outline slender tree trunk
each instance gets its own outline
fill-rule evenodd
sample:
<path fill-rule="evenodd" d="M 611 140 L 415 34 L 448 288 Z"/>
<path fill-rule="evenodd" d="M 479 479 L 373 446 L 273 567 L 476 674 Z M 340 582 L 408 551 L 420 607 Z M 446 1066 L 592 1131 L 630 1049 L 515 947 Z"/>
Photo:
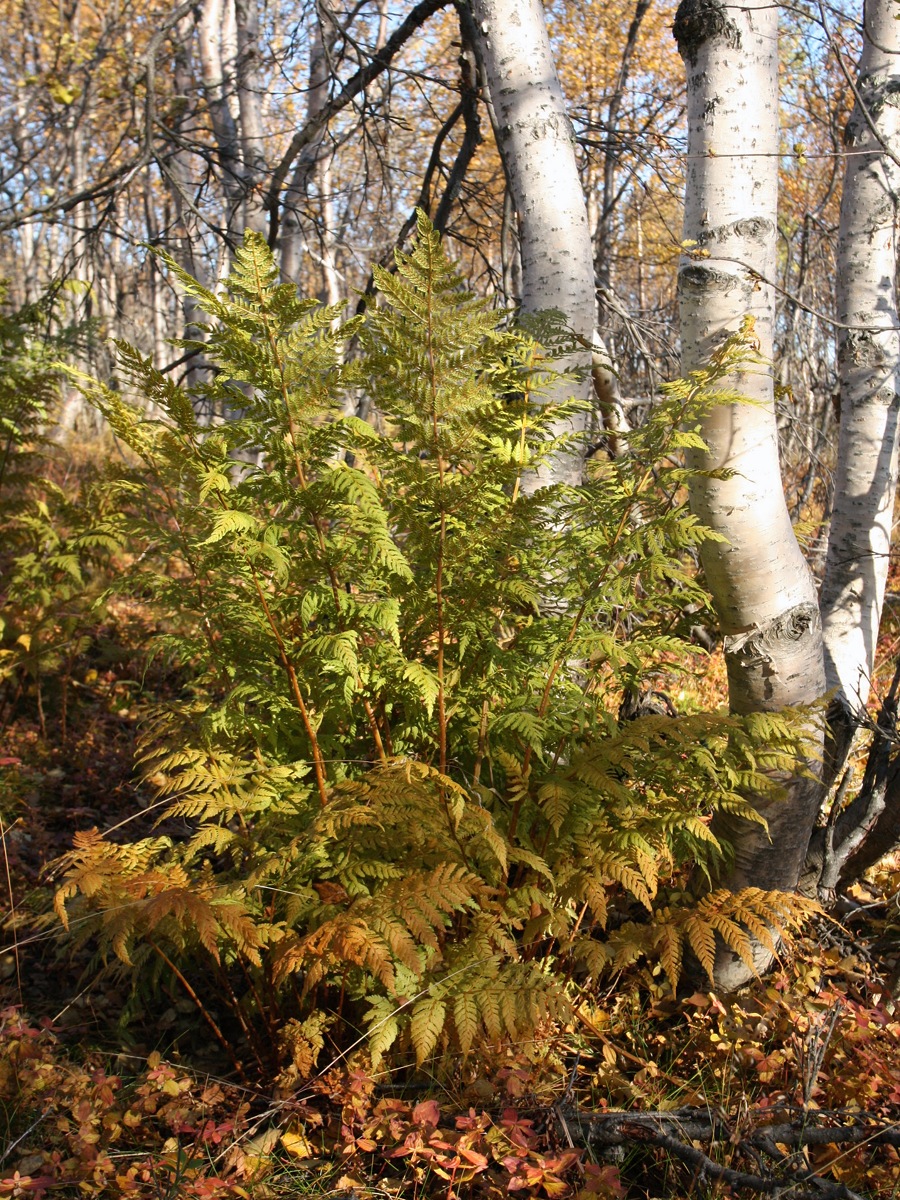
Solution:
<path fill-rule="evenodd" d="M 688 373 L 707 362 L 712 351 L 751 314 L 763 359 L 772 361 L 774 301 L 771 288 L 759 280 L 774 278 L 778 158 L 777 9 L 765 0 L 755 0 L 738 9 L 715 0 L 682 0 L 673 28 L 687 71 L 689 140 L 684 239 L 693 249 L 684 254 L 679 273 L 683 368 Z M 697 479 L 691 489 L 691 503 L 701 521 L 728 540 L 706 544 L 702 560 L 724 637 L 731 709 L 736 712 L 773 711 L 818 699 L 825 692 L 821 632 L 814 585 L 793 533 L 781 486 L 771 367 L 753 365 L 729 382 L 753 403 L 720 405 L 710 413 L 702 431 L 710 453 L 696 456 L 694 465 L 731 471 L 731 478 Z M 768 834 L 747 821 L 720 821 L 716 830 L 735 846 L 735 862 L 725 882 L 735 890 L 746 886 L 790 890 L 798 883 L 821 795 L 817 781 L 785 780 L 787 797 L 757 805 L 768 824 Z M 749 975 L 745 966 L 723 951 L 717 965 L 718 983 L 735 987 Z"/>
<path fill-rule="evenodd" d="M 229 17 L 233 24 L 234 8 L 232 0 L 204 0 L 198 27 L 198 47 L 204 91 L 217 148 L 225 203 L 225 228 L 234 234 L 241 221 L 240 210 L 244 194 L 243 175 L 238 128 L 230 106 L 235 94 L 235 61 L 233 52 L 226 45 L 224 35 Z"/>
<path fill-rule="evenodd" d="M 636 49 L 642 23 L 652 4 L 652 0 L 636 0 L 634 15 L 628 29 L 617 77 L 609 99 L 605 118 L 606 140 L 603 156 L 602 194 L 597 222 L 591 226 L 595 231 L 597 280 L 601 289 L 613 289 L 613 281 L 611 268 L 613 239 L 612 221 L 617 205 L 619 191 L 617 177 L 623 149 L 623 141 L 618 131 L 618 120 Z M 601 315 L 603 306 L 601 299 Z"/>
<path fill-rule="evenodd" d="M 268 224 L 264 203 L 264 191 L 267 168 L 264 149 L 265 141 L 262 115 L 264 90 L 259 71 L 260 47 L 259 14 L 257 0 L 234 0 L 237 34 L 238 56 L 236 70 L 237 92 L 240 116 L 240 136 L 243 167 L 244 200 L 243 209 L 244 228 L 265 234 Z"/>
<path fill-rule="evenodd" d="M 281 275 L 283 280 L 299 284 L 305 239 L 302 224 L 302 210 L 308 199 L 309 190 L 321 155 L 325 129 L 317 138 L 306 145 L 301 151 L 285 196 L 281 235 Z M 309 78 L 307 96 L 307 121 L 313 120 L 324 108 L 328 98 L 330 75 L 329 60 L 337 32 L 331 22 L 326 38 L 321 12 L 311 17 Z"/>
<path fill-rule="evenodd" d="M 193 177 L 190 153 L 181 145 L 168 157 L 164 176 L 170 188 L 177 218 L 177 236 L 173 249 L 173 257 L 202 284 L 209 285 L 211 272 L 205 259 L 200 220 L 196 208 L 198 189 Z M 195 85 L 192 45 L 194 32 L 194 16 L 189 14 L 180 20 L 173 33 L 173 75 L 177 95 L 191 95 Z M 201 328 L 206 318 L 197 299 L 185 293 L 181 299 L 183 318 L 183 337 L 202 341 L 203 335 Z M 208 365 L 202 356 L 197 355 L 189 363 L 186 370 L 187 387 L 193 387 L 206 380 Z M 208 424 L 215 414 L 198 408 L 198 418 Z M 180 123 L 185 114 L 178 114 Z"/>
<path fill-rule="evenodd" d="M 824 577 L 820 595 L 828 688 L 839 688 L 844 702 L 853 713 L 864 709 L 869 693 L 888 567 L 897 472 L 897 430 L 900 407 L 900 339 L 897 308 L 896 226 L 900 199 L 900 170 L 890 155 L 900 153 L 900 29 L 897 5 L 893 0 L 866 0 L 863 48 L 859 66 L 856 102 L 845 132 L 846 163 L 839 232 L 837 295 L 837 320 L 857 328 L 838 330 L 838 359 L 841 419 L 832 516 Z"/>
<path fill-rule="evenodd" d="M 500 149 L 518 216 L 522 269 L 522 307 L 531 313 L 552 309 L 563 312 L 568 325 L 589 348 L 595 325 L 596 306 L 590 230 L 576 159 L 574 137 L 554 63 L 540 0 L 472 0 L 471 8 L 479 33 L 479 48 L 496 117 Z M 583 469 L 583 448 L 573 446 L 529 481 L 531 489 L 550 482 L 580 483 Z M 547 399 L 562 399 L 574 395 L 590 398 L 590 349 L 576 351 L 557 366 L 583 371 L 583 381 L 563 383 L 547 393 Z M 584 420 L 569 425 L 583 431 Z"/>

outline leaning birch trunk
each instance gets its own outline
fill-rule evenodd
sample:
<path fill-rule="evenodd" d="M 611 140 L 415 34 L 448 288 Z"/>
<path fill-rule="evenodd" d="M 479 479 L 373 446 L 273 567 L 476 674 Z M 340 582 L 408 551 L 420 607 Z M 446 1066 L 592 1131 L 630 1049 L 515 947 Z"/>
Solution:
<path fill-rule="evenodd" d="M 778 171 L 777 10 L 765 0 L 727 8 L 717 0 L 682 0 L 673 28 L 687 72 L 689 134 L 684 233 L 687 250 L 679 268 L 683 371 L 689 372 L 706 364 L 712 351 L 751 314 L 763 358 L 770 363 L 773 351 L 774 297 L 764 280 L 774 277 Z M 698 479 L 691 486 L 691 503 L 700 520 L 728 541 L 706 544 L 702 561 L 724 638 L 731 709 L 736 712 L 773 711 L 816 700 L 824 693 L 821 629 L 813 582 L 793 533 L 781 486 L 771 368 L 753 365 L 729 382 L 753 403 L 716 406 L 701 429 L 709 454 L 695 456 L 694 465 L 731 471 L 731 478 Z M 784 890 L 796 888 L 819 803 L 820 787 L 811 779 L 789 779 L 784 800 L 757 803 L 769 834 L 755 824 L 731 819 L 717 823 L 716 831 L 733 845 L 736 857 L 724 883 L 734 890 L 748 886 Z M 717 984 L 727 988 L 739 986 L 750 975 L 746 967 L 724 948 L 717 957 Z M 757 966 L 764 967 L 769 957 L 760 945 Z"/>
<path fill-rule="evenodd" d="M 900 148 L 900 32 L 894 0 L 871 0 L 865 5 L 863 48 L 858 70 L 857 99 L 846 129 L 847 154 L 839 231 L 837 297 L 839 327 L 840 430 L 832 515 L 823 583 L 820 592 L 827 684 L 837 695 L 831 723 L 834 744 L 831 765 L 836 774 L 842 769 L 859 715 L 863 713 L 868 699 L 888 570 L 897 468 L 900 349 L 897 304 L 896 224 L 900 205 L 900 170 L 895 156 Z M 877 734 L 860 792 L 827 830 L 817 830 L 810 852 L 810 870 L 818 872 L 819 897 L 826 901 L 900 842 L 900 773 L 881 762 Z M 887 723 L 896 725 L 895 699 Z"/>
<path fill-rule="evenodd" d="M 592 247 L 585 202 L 577 167 L 574 136 L 554 63 L 540 0 L 472 0 L 471 7 L 479 33 L 479 49 L 496 117 L 499 146 L 518 216 L 522 271 L 522 306 L 526 314 L 558 309 L 585 347 L 555 364 L 557 368 L 582 371 L 582 380 L 560 384 L 546 392 L 546 400 L 561 400 L 576 395 L 588 402 L 591 392 L 591 344 L 596 308 Z M 551 483 L 580 484 L 583 472 L 584 446 L 575 444 L 525 481 L 529 491 Z M 582 418 L 554 431 L 558 434 L 585 429 L 586 420 Z"/>
<path fill-rule="evenodd" d="M 869 0 L 865 5 L 864 38 L 857 85 L 858 98 L 844 136 L 847 152 L 840 220 L 837 285 L 837 320 L 854 328 L 839 328 L 840 429 L 833 509 L 824 577 L 820 594 L 828 688 L 837 688 L 849 715 L 863 711 L 868 697 L 888 568 L 897 468 L 897 435 L 900 377 L 900 339 L 896 298 L 897 274 L 896 225 L 900 200 L 900 171 L 892 155 L 900 152 L 900 28 L 896 0 Z"/>

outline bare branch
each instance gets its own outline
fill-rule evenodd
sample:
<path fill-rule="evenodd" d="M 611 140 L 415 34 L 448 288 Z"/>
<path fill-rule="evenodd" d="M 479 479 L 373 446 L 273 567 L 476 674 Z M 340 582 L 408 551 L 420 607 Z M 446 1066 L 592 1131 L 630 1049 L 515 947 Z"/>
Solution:
<path fill-rule="evenodd" d="M 384 45 L 369 62 L 351 77 L 336 96 L 330 101 L 293 136 L 286 152 L 274 171 L 264 203 L 270 215 L 269 244 L 274 247 L 277 239 L 279 224 L 280 193 L 293 163 L 304 147 L 315 141 L 332 118 L 341 111 L 376 78 L 387 69 L 394 58 L 414 33 L 435 13 L 449 4 L 452 0 L 420 0 Z"/>

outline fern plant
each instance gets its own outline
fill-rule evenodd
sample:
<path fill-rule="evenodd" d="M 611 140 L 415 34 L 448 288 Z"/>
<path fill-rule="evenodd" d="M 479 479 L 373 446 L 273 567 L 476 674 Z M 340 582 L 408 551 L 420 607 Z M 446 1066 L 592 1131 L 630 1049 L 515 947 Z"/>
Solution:
<path fill-rule="evenodd" d="M 0 286 L 0 683 L 4 699 L 13 701 L 29 687 L 35 694 L 39 716 L 43 726 L 42 678 L 58 669 L 61 662 L 75 654 L 82 643 L 81 600 L 85 585 L 85 569 L 99 548 L 86 529 L 82 505 L 51 478 L 55 445 L 50 437 L 59 396 L 60 370 L 55 360 L 84 344 L 85 326 L 58 329 L 53 297 L 17 310 L 4 311 L 5 285 Z"/>
<path fill-rule="evenodd" d="M 379 298 L 364 316 L 338 326 L 339 311 L 304 300 L 282 283 L 263 239 L 248 233 L 223 296 L 206 291 L 168 259 L 168 267 L 210 315 L 203 349 L 216 368 L 201 397 L 191 396 L 127 345 L 118 347 L 126 377 L 156 419 L 118 393 L 82 378 L 82 386 L 141 465 L 111 472 L 96 535 L 129 544 L 135 565 L 119 585 L 153 598 L 166 631 L 153 647 L 191 670 L 191 687 L 181 701 L 159 707 L 144 726 L 140 766 L 190 834 L 115 845 L 96 833 L 79 835 L 62 865 L 58 915 L 104 956 L 177 976 L 201 1005 L 199 964 L 226 998 L 261 1060 L 277 1040 L 311 1069 L 310 1042 L 295 1035 L 314 1007 L 364 1021 L 376 1060 L 392 1049 L 423 1062 L 439 1048 L 469 1052 L 478 1041 L 521 1037 L 568 1009 L 572 981 L 584 984 L 643 955 L 661 960 L 675 983 L 685 943 L 704 961 L 714 931 L 744 954 L 747 927 L 784 927 L 801 915 L 800 902 L 755 892 L 677 905 L 665 888 L 684 866 L 698 860 L 712 878 L 726 851 L 709 832 L 708 815 L 723 807 L 754 818 L 743 794 L 773 790 L 772 768 L 789 768 L 802 747 L 790 717 L 695 716 L 618 721 L 620 696 L 684 653 L 687 609 L 706 604 L 690 563 L 706 532 L 677 500 L 687 476 L 679 451 L 697 443 L 696 420 L 747 347 L 729 342 L 706 371 L 672 387 L 620 459 L 597 464 L 583 488 L 523 489 L 523 478 L 559 447 L 552 433 L 575 405 L 540 404 L 540 390 L 553 372 L 538 342 L 468 292 L 422 215 L 416 245 L 392 273 L 376 270 Z M 346 395 L 365 388 L 379 415 L 379 429 L 344 415 Z M 196 399 L 235 418 L 202 430 L 194 415 Z M 362 349 L 352 361 L 342 351 L 351 336 Z"/>

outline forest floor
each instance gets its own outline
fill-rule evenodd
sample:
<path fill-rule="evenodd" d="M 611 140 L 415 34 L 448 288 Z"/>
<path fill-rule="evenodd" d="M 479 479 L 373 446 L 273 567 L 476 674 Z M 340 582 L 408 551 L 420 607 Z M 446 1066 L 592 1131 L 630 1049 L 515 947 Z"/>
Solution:
<path fill-rule="evenodd" d="M 95 629 L 89 647 L 63 673 L 19 695 L 7 694 L 0 751 L 0 791 L 6 919 L 0 981 L 0 1196 L 270 1197 L 293 1196 L 561 1196 L 643 1198 L 760 1195 L 885 1198 L 900 1196 L 900 911 L 900 868 L 885 867 L 853 895 L 857 907 L 838 922 L 822 916 L 771 976 L 731 998 L 703 991 L 676 999 L 652 981 L 623 974 L 533 1045 L 499 1045 L 495 1054 L 445 1071 L 371 1072 L 361 1048 L 325 1044 L 326 1067 L 293 1089 L 247 1070 L 242 1078 L 211 1039 L 194 998 L 163 985 L 151 1001 L 134 992 L 123 965 L 96 962 L 90 946 L 65 937 L 52 911 L 53 863 L 70 848 L 74 831 L 95 827 L 128 841 L 153 829 L 153 801 L 133 771 L 136 732 L 148 692 L 156 699 L 181 685 L 161 669 L 141 667 L 141 611 L 113 608 L 115 626 Z"/>

